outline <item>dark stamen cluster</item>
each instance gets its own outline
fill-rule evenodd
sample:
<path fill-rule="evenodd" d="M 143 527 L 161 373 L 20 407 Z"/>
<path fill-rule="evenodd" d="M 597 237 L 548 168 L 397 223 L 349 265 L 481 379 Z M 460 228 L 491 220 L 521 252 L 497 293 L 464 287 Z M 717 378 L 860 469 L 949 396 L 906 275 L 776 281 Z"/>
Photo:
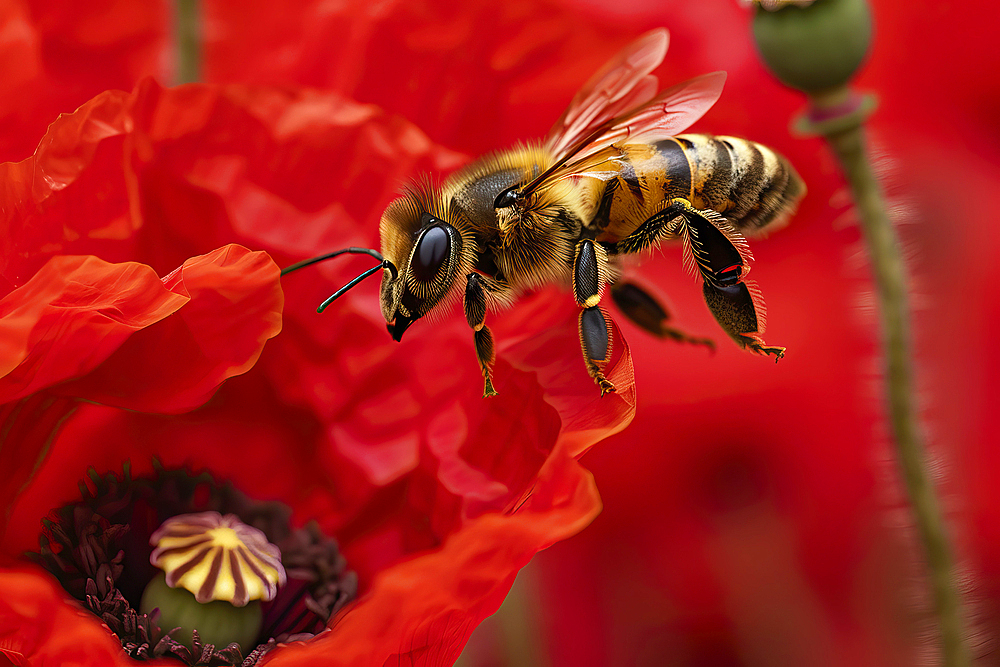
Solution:
<path fill-rule="evenodd" d="M 290 509 L 282 504 L 254 502 L 230 485 L 217 485 L 208 474 L 194 475 L 182 470 L 167 471 L 158 466 L 153 479 L 132 479 L 127 464 L 123 475 L 88 473 L 94 491 L 81 481 L 82 500 L 55 509 L 43 523 L 40 553 L 29 555 L 52 573 L 72 596 L 80 600 L 118 636 L 127 654 L 136 659 L 174 657 L 189 665 L 255 665 L 276 643 L 308 639 L 323 629 L 330 617 L 357 595 L 357 577 L 350 571 L 334 540 L 324 535 L 315 523 L 294 531 L 289 527 Z M 158 612 L 144 614 L 137 611 L 142 591 L 156 571 L 150 563 L 149 535 L 170 516 L 211 510 L 238 515 L 242 521 L 263 531 L 271 542 L 280 546 L 289 583 L 265 609 L 264 630 L 258 638 L 259 645 L 243 658 L 237 643 L 217 650 L 213 644 L 203 644 L 195 631 L 191 647 L 172 639 L 173 630 L 159 627 Z"/>
<path fill-rule="evenodd" d="M 346 561 L 340 553 L 336 541 L 323 534 L 315 522 L 311 522 L 304 527 L 293 532 L 279 544 L 282 554 L 282 559 L 290 584 L 301 582 L 298 592 L 289 604 L 286 611 L 280 611 L 273 605 L 265 621 L 265 628 L 282 626 L 286 628 L 283 633 L 274 635 L 280 641 L 293 641 L 292 636 L 306 633 L 311 635 L 320 631 L 330 617 L 357 595 L 357 574 L 346 569 Z"/>
<path fill-rule="evenodd" d="M 257 663 L 243 660 L 239 645 L 234 643 L 218 651 L 213 644 L 202 644 L 195 630 L 191 647 L 176 641 L 170 636 L 173 631 L 164 632 L 157 623 L 159 613 L 147 614 L 137 612 L 115 587 L 110 571 L 105 570 L 99 573 L 105 575 L 103 579 L 89 579 L 87 583 L 87 605 L 109 628 L 120 640 L 126 653 L 135 659 L 151 659 L 167 657 L 174 657 L 189 665 L 229 665 L 240 664 L 244 667 L 250 667 Z"/>

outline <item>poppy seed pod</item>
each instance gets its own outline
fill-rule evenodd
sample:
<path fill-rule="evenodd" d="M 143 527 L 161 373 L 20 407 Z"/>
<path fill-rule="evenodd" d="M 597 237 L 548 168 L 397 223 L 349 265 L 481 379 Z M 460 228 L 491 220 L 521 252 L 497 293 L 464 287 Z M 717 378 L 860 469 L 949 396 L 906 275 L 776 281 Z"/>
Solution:
<path fill-rule="evenodd" d="M 785 84 L 808 93 L 820 93 L 843 86 L 852 78 L 868 53 L 872 37 L 872 17 L 866 0 L 818 0 L 807 6 L 787 4 L 771 12 L 757 3 L 753 23 L 753 33 L 758 50 L 770 70 Z"/>
<path fill-rule="evenodd" d="M 162 573 L 152 579 L 144 591 L 141 606 L 143 614 L 151 614 L 158 609 L 160 623 L 165 628 L 175 629 L 170 638 L 188 646 L 192 645 L 194 633 L 198 633 L 199 640 L 204 644 L 210 644 L 221 649 L 233 643 L 239 644 L 242 656 L 248 655 L 255 645 L 255 638 L 259 635 L 263 621 L 263 615 L 259 600 L 239 608 L 224 600 L 216 600 L 206 603 L 197 602 L 194 594 L 182 588 L 169 587 Z"/>

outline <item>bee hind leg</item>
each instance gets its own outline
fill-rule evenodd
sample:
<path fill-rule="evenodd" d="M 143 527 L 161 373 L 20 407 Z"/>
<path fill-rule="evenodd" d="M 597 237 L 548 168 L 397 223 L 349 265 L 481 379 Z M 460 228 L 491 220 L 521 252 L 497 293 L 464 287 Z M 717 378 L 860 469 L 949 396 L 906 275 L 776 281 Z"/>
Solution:
<path fill-rule="evenodd" d="M 719 324 L 738 345 L 764 356 L 772 355 L 778 360 L 784 356 L 785 347 L 767 346 L 762 337 L 766 322 L 766 311 L 763 298 L 755 283 L 745 279 L 749 266 L 750 253 L 742 236 L 714 211 L 694 209 L 686 200 L 672 200 L 670 208 L 679 209 L 684 223 L 681 233 L 684 237 L 688 263 L 696 268 L 703 280 L 703 296 L 711 312 Z"/>
<path fill-rule="evenodd" d="M 621 281 L 611 286 L 611 296 L 618 309 L 635 324 L 659 338 L 670 339 L 678 342 L 704 346 L 714 352 L 716 343 L 710 338 L 692 336 L 670 325 L 671 316 L 667 310 L 653 295 L 634 283 L 626 281 Z"/>
<path fill-rule="evenodd" d="M 705 281 L 703 285 L 703 294 L 707 305 L 720 326 L 742 347 L 763 356 L 773 355 L 776 361 L 784 357 L 786 347 L 767 346 L 762 338 L 762 318 L 758 315 L 764 310 L 755 284 L 741 281 L 729 286 L 717 286 Z"/>
<path fill-rule="evenodd" d="M 582 239 L 576 246 L 574 260 L 573 281 L 574 295 L 578 305 L 582 307 L 578 322 L 578 328 L 585 364 L 589 374 L 600 388 L 602 394 L 616 392 L 614 384 L 604 376 L 603 366 L 609 361 L 612 347 L 611 330 L 608 319 L 598 304 L 605 281 L 607 257 L 606 252 L 591 239 Z"/>
<path fill-rule="evenodd" d="M 467 321 L 474 332 L 474 337 L 476 353 L 484 380 L 484 398 L 498 395 L 492 383 L 492 366 L 495 361 L 495 346 L 492 332 L 485 324 L 486 306 L 485 289 L 481 277 L 474 272 L 467 275 L 467 282 L 464 303 L 464 309 Z"/>

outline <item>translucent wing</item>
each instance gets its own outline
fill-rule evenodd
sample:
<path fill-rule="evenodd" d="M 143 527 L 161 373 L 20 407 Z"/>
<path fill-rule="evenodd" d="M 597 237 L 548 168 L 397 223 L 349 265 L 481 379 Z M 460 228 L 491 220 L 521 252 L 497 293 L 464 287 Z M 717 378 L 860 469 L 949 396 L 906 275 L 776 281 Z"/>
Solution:
<path fill-rule="evenodd" d="M 553 155 L 561 155 L 564 150 L 590 134 L 593 129 L 627 110 L 636 108 L 653 98 L 658 87 L 658 79 L 650 74 L 664 59 L 669 43 L 669 34 L 666 29 L 661 28 L 647 33 L 627 46 L 600 69 L 581 87 L 563 114 L 554 125 L 546 139 L 545 146 Z"/>
<path fill-rule="evenodd" d="M 679 134 L 700 118 L 719 99 L 726 76 L 724 72 L 715 72 L 694 78 L 663 91 L 641 105 L 591 128 L 588 133 L 566 148 L 562 154 L 556 153 L 557 159 L 553 165 L 522 188 L 521 194 L 525 196 L 563 178 L 584 173 L 616 158 L 619 152 L 611 145 L 627 141 L 638 142 L 652 142 Z"/>
<path fill-rule="evenodd" d="M 646 104 L 609 121 L 606 130 L 600 133 L 587 145 L 581 146 L 580 153 L 586 153 L 589 145 L 605 145 L 624 141 L 649 142 L 660 140 L 679 134 L 703 116 L 720 97 L 726 78 L 725 72 L 712 72 L 676 85 L 658 94 Z"/>

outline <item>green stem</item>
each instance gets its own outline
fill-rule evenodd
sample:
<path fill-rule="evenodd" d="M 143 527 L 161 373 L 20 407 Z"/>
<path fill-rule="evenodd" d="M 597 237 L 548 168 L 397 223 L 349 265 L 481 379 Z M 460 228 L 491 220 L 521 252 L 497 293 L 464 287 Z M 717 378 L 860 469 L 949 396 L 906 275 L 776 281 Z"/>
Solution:
<path fill-rule="evenodd" d="M 176 84 L 180 84 L 196 82 L 201 80 L 201 45 L 202 41 L 200 15 L 200 0 L 175 0 L 175 46 L 177 54 Z"/>
<path fill-rule="evenodd" d="M 495 638 L 488 646 L 476 640 L 476 634 L 454 667 L 469 667 L 482 663 L 502 665 L 506 667 L 548 667 L 551 663 L 540 629 L 540 621 L 537 610 L 541 607 L 536 560 L 532 561 L 519 572 L 513 585 L 499 610 L 476 631 L 482 636 Z"/>
<path fill-rule="evenodd" d="M 502 635 L 505 640 L 506 664 L 519 667 L 544 667 L 549 664 L 540 633 L 537 612 L 539 605 L 539 588 L 537 566 L 529 563 L 518 575 L 512 588 L 497 615 Z"/>
<path fill-rule="evenodd" d="M 928 471 L 926 449 L 916 415 L 913 369 L 905 271 L 898 241 L 867 153 L 863 126 L 859 121 L 840 128 L 827 127 L 824 136 L 837 156 L 850 183 L 870 257 L 880 304 L 884 341 L 888 405 L 897 455 L 930 572 L 934 610 L 941 635 L 942 663 L 947 667 L 965 667 L 971 663 L 963 638 L 962 604 L 957 586 L 953 557 L 947 530 L 933 480 Z"/>

